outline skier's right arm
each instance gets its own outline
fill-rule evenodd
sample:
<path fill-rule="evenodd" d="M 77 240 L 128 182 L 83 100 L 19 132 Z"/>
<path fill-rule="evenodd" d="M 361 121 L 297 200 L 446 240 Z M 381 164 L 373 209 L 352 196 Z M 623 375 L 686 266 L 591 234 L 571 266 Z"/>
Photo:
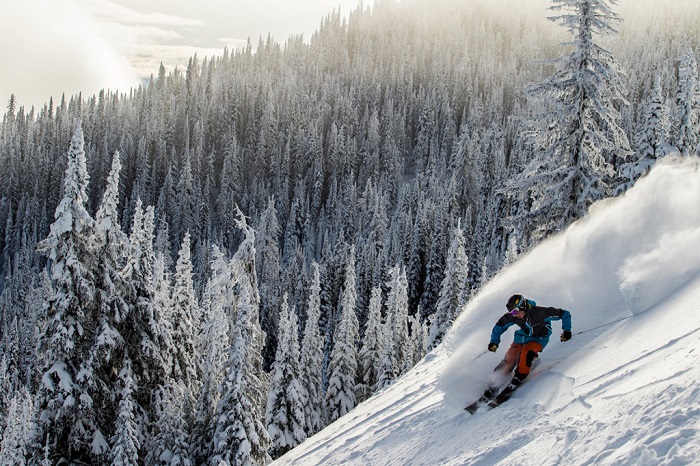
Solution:
<path fill-rule="evenodd" d="M 513 323 L 513 322 L 507 319 L 506 316 L 502 316 L 497 322 L 493 328 L 490 343 L 496 344 L 496 345 L 500 344 L 501 336 Z"/>

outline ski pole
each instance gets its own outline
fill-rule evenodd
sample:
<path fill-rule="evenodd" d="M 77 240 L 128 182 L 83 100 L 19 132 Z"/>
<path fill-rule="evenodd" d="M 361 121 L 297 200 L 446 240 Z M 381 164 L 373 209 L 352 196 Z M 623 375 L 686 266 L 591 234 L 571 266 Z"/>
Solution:
<path fill-rule="evenodd" d="M 573 335 L 578 335 L 592 331 L 612 324 L 626 320 L 634 316 L 630 315 L 625 317 L 600 325 L 596 327 L 581 331 L 578 332 Z"/>
<path fill-rule="evenodd" d="M 469 363 L 473 362 L 478 359 L 482 356 L 488 353 L 488 350 L 486 350 L 482 352 L 469 361 Z"/>

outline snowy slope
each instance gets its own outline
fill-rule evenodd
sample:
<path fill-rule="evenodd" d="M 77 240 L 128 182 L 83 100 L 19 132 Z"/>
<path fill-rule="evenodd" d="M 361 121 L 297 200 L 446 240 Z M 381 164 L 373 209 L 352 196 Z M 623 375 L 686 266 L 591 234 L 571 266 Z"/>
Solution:
<path fill-rule="evenodd" d="M 401 379 L 274 463 L 278 465 L 579 465 L 677 465 L 700 464 L 700 260 L 700 160 L 667 158 L 623 197 L 594 205 L 589 216 L 540 246 L 497 276 L 468 304 L 443 345 Z M 540 304 L 566 308 L 573 313 L 574 338 L 568 343 L 559 343 L 560 323 L 554 322 L 554 336 L 528 380 L 509 402 L 492 411 L 481 411 L 471 416 L 461 409 L 482 392 L 486 378 L 503 355 L 513 334 L 509 329 L 496 355 L 485 351 L 493 324 L 505 310 L 504 303 L 512 292 L 521 292 Z"/>

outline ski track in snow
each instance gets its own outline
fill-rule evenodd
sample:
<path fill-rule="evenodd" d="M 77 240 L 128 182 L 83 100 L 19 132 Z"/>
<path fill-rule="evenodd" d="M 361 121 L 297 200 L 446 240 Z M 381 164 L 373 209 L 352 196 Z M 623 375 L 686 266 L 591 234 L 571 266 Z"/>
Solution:
<path fill-rule="evenodd" d="M 596 205 L 590 217 L 541 245 L 493 279 L 468 305 L 441 346 L 426 357 L 416 368 L 342 418 L 277 461 L 274 465 L 354 465 L 527 466 L 531 465 L 668 466 L 700 465 L 700 285 L 700 255 L 697 244 L 676 233 L 688 230 L 691 239 L 700 233 L 700 163 L 697 158 L 663 162 L 623 197 Z M 472 416 L 461 409 L 479 396 L 489 375 L 506 350 L 512 331 L 507 332 L 496 355 L 484 351 L 493 324 L 500 314 L 505 298 L 518 290 L 541 304 L 567 308 L 573 315 L 573 340 L 559 343 L 560 323 L 554 322 L 552 340 L 540 356 L 537 367 L 509 401 L 492 410 L 482 408 Z"/>

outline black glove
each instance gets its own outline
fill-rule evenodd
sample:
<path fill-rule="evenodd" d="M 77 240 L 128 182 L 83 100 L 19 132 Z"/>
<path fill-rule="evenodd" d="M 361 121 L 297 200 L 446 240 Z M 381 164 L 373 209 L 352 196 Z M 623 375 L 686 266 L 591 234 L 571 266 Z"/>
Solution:
<path fill-rule="evenodd" d="M 488 350 L 491 352 L 496 352 L 496 351 L 498 348 L 498 344 L 491 342 L 488 346 Z"/>
<path fill-rule="evenodd" d="M 560 340 L 563 342 L 569 341 L 572 337 L 572 333 L 569 331 L 563 331 L 563 333 L 561 335 Z"/>

